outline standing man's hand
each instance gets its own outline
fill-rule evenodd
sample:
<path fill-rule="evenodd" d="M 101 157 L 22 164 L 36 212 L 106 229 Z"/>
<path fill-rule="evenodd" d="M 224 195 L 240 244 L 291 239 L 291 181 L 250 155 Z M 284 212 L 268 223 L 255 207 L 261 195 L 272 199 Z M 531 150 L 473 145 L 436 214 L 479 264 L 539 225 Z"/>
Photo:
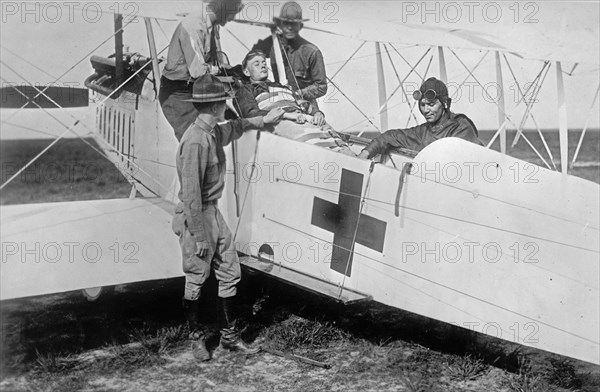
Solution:
<path fill-rule="evenodd" d="M 326 122 L 325 117 L 323 113 L 319 111 L 320 112 L 315 113 L 313 117 L 313 124 L 319 126 L 319 127 L 325 125 Z"/>
<path fill-rule="evenodd" d="M 204 257 L 208 254 L 209 248 L 209 243 L 206 241 L 199 241 L 195 243 L 196 245 L 196 256 L 200 257 Z"/>
<path fill-rule="evenodd" d="M 368 159 L 368 157 L 369 153 L 365 150 L 363 150 L 359 153 L 358 158 L 363 159 Z"/>
<path fill-rule="evenodd" d="M 285 112 L 282 107 L 278 107 L 270 110 L 263 118 L 263 122 L 266 124 L 270 124 L 278 122 L 281 118 Z"/>

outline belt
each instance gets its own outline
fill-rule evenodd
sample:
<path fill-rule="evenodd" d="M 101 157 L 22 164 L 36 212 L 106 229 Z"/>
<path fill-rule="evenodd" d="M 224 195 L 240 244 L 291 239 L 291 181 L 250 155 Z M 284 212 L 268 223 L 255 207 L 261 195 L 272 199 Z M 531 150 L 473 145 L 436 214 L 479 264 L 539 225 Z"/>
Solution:
<path fill-rule="evenodd" d="M 161 80 L 161 84 L 170 86 L 174 87 L 185 88 L 189 88 L 191 89 L 193 85 L 193 81 L 191 80 L 172 80 L 162 75 Z"/>
<path fill-rule="evenodd" d="M 183 202 L 179 202 L 176 207 L 175 212 L 176 213 L 184 213 L 184 206 Z M 218 205 L 218 200 L 211 200 L 209 201 L 204 201 L 202 202 L 202 206 Z"/>

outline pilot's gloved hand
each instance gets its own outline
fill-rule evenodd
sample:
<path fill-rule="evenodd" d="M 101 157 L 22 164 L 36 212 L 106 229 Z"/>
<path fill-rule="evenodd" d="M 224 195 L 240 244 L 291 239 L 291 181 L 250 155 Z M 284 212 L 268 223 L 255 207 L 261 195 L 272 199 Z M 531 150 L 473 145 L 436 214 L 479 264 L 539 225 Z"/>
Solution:
<path fill-rule="evenodd" d="M 318 111 L 313 116 L 313 124 L 319 126 L 319 127 L 325 125 L 326 122 L 324 114 L 322 112 Z"/>
<path fill-rule="evenodd" d="M 368 157 L 369 153 L 365 150 L 363 150 L 358 154 L 358 158 L 363 159 L 368 159 Z"/>

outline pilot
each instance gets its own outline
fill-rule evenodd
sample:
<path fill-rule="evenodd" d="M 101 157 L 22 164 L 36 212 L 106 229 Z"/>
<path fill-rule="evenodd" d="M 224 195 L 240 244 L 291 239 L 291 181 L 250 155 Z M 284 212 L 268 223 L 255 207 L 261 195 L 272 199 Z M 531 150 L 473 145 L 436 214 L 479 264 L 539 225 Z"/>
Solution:
<path fill-rule="evenodd" d="M 318 47 L 301 37 L 299 33 L 303 26 L 303 22 L 309 19 L 302 19 L 302 9 L 298 3 L 291 1 L 283 4 L 279 17 L 272 17 L 280 40 L 283 60 L 288 81 L 298 97 L 310 102 L 314 107 L 318 108 L 316 99 L 325 95 L 327 91 L 327 80 L 324 62 L 322 54 Z M 279 76 L 275 59 L 272 36 L 259 41 L 251 49 L 261 51 L 269 56 L 271 60 L 271 68 L 276 82 L 279 82 Z M 315 112 L 315 122 L 320 126 L 326 123 L 322 112 Z"/>
<path fill-rule="evenodd" d="M 220 61 L 217 42 L 219 38 L 219 27 L 234 19 L 235 15 L 244 7 L 240 0 L 205 0 L 206 5 L 205 12 L 199 15 L 188 15 L 179 23 L 170 41 L 166 64 L 162 73 L 159 100 L 164 115 L 174 130 L 176 138 L 180 141 L 185 131 L 195 120 L 198 114 L 191 102 L 183 101 L 190 96 L 194 80 L 206 74 L 216 74 L 228 66 Z"/>
<path fill-rule="evenodd" d="M 422 83 L 420 89 L 414 92 L 413 97 L 418 101 L 420 113 L 425 117 L 426 122 L 418 126 L 406 129 L 395 129 L 389 130 L 373 139 L 368 146 L 361 151 L 359 158 L 368 159 L 394 148 L 404 148 L 416 151 L 420 151 L 428 145 L 439 139 L 447 137 L 458 137 L 480 145 L 482 144 L 478 137 L 477 129 L 471 120 L 464 114 L 456 114 L 450 111 L 451 99 L 448 95 L 448 90 L 444 82 L 432 77 Z"/>
<path fill-rule="evenodd" d="M 201 290 L 212 270 L 218 282 L 219 310 L 224 317 L 225 325 L 221 330 L 221 344 L 224 348 L 246 354 L 254 354 L 259 351 L 241 342 L 235 302 L 237 291 L 236 285 L 241 280 L 240 265 L 232 235 L 216 204 L 224 189 L 225 157 L 223 146 L 240 137 L 246 129 L 257 128 L 278 121 L 284 110 L 277 107 L 264 116 L 234 120 L 223 124 L 227 98 L 231 97 L 228 87 L 213 75 L 206 74 L 194 81 L 191 99 L 185 101 L 193 105 L 198 114 L 194 122 L 185 132 L 180 142 L 176 157 L 176 166 L 180 185 L 179 200 L 173 220 L 173 231 L 178 235 L 182 252 L 185 287 L 183 302 L 184 312 L 189 325 L 193 356 L 200 361 L 208 361 L 210 356 L 205 344 L 206 328 L 201 319 L 200 300 Z"/>
<path fill-rule="evenodd" d="M 319 125 L 324 115 L 317 119 L 317 114 L 323 114 L 317 109 L 310 114 L 304 113 L 304 108 L 288 87 L 269 80 L 265 54 L 260 51 L 252 50 L 244 58 L 242 64 L 243 74 L 247 77 L 236 92 L 234 102 L 239 113 L 243 117 L 251 117 L 259 115 L 264 115 L 271 109 L 277 107 L 283 108 L 285 112 L 282 117 L 282 121 L 275 127 L 268 127 L 274 134 L 292 139 L 300 140 L 351 156 L 356 157 L 356 155 L 334 130 L 326 124 Z"/>

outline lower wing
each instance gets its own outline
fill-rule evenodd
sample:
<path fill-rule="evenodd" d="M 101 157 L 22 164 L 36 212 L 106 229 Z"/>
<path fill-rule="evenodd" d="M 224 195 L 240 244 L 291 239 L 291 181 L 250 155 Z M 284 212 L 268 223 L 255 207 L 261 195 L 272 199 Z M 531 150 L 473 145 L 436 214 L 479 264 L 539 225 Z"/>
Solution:
<path fill-rule="evenodd" d="M 170 228 L 174 205 L 161 199 L 116 199 L 108 200 L 85 201 L 1 206 L 2 261 L 0 267 L 0 300 L 46 294 L 111 285 L 182 276 L 181 256 L 177 238 Z"/>

